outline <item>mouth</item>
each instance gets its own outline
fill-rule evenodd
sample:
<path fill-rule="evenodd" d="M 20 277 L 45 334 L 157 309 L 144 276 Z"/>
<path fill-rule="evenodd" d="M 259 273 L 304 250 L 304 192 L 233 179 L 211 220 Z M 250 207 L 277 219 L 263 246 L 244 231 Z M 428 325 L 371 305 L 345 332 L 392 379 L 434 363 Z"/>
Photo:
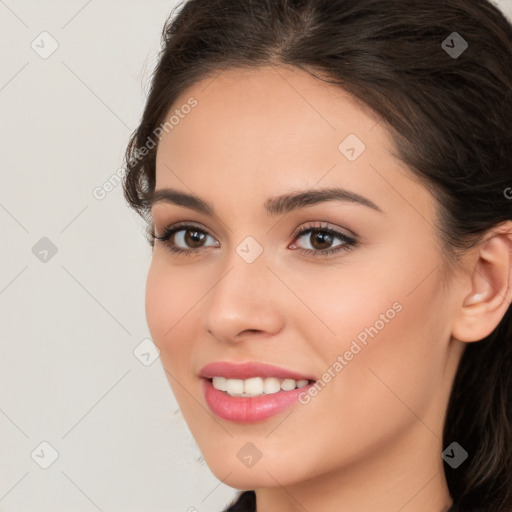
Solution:
<path fill-rule="evenodd" d="M 211 384 L 213 388 L 230 396 L 247 397 L 256 397 L 260 396 L 286 392 L 305 387 L 316 382 L 312 379 L 292 379 L 290 378 L 280 379 L 276 377 L 254 377 L 243 379 L 227 378 L 220 375 L 205 379 Z"/>
<path fill-rule="evenodd" d="M 262 421 L 299 402 L 304 403 L 301 399 L 318 380 L 312 375 L 304 374 L 293 370 L 257 361 L 238 363 L 227 361 L 218 361 L 210 363 L 203 367 L 199 373 L 204 397 L 209 408 L 216 416 L 232 422 L 247 423 Z"/>

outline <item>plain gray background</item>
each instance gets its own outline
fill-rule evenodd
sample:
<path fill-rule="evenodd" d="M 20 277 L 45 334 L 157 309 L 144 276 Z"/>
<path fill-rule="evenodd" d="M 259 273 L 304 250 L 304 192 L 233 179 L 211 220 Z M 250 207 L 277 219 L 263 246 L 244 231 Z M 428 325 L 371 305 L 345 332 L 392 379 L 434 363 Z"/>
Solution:
<path fill-rule="evenodd" d="M 171 0 L 89 0 L 57 1 L 0 0 L 0 39 L 1 43 L 0 94 L 1 165 L 0 176 L 0 304 L 1 326 L 0 389 L 0 511 L 102 512 L 220 512 L 237 492 L 219 481 L 208 469 L 181 416 L 159 360 L 151 349 L 144 308 L 145 279 L 152 255 L 143 235 L 143 222 L 124 203 L 121 185 L 109 187 L 121 167 L 126 143 L 141 116 L 150 76 L 156 62 L 163 24 L 178 2 Z M 512 20 L 512 0 L 495 1 Z"/>

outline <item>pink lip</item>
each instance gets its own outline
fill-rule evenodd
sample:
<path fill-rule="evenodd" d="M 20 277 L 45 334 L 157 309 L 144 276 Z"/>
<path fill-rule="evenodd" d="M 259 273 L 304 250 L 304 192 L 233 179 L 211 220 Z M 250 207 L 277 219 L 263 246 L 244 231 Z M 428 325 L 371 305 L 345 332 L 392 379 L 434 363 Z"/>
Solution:
<path fill-rule="evenodd" d="M 280 392 L 252 397 L 231 396 L 225 392 L 215 389 L 211 381 L 206 378 L 202 378 L 202 387 L 205 399 L 211 411 L 219 417 L 229 421 L 241 423 L 251 423 L 261 421 L 277 414 L 298 401 L 301 394 L 307 392 L 310 387 L 315 385 L 315 382 L 301 388 L 297 388 L 293 390 Z"/>
<path fill-rule="evenodd" d="M 317 381 L 316 377 L 309 375 L 304 375 L 297 372 L 276 366 L 257 362 L 250 362 L 239 364 L 221 361 L 208 364 L 201 369 L 200 376 L 207 379 L 218 376 L 235 379 L 246 379 L 254 377 L 275 377 L 279 379 L 310 380 Z"/>

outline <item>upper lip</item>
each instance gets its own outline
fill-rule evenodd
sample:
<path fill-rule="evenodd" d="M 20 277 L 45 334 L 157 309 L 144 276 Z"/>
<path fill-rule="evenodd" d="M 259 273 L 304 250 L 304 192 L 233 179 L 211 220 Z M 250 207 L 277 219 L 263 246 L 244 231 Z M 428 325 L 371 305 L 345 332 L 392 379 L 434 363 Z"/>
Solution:
<path fill-rule="evenodd" d="M 218 361 L 205 365 L 200 372 L 200 376 L 204 378 L 212 378 L 217 376 L 234 379 L 246 379 L 254 377 L 275 377 L 280 379 L 311 380 L 316 381 L 315 377 L 284 368 L 264 363 L 256 362 L 234 363 L 226 361 Z"/>

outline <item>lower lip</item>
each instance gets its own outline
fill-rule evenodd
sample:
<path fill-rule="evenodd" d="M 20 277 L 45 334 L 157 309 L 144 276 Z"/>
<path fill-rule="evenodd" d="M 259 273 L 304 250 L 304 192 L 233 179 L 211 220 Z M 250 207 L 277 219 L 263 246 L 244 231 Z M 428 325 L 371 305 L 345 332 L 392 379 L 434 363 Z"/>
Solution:
<path fill-rule="evenodd" d="M 232 396 L 222 391 L 215 389 L 209 379 L 202 378 L 204 395 L 207 403 L 212 412 L 219 417 L 229 421 L 241 423 L 250 423 L 264 420 L 277 414 L 299 401 L 300 394 L 308 390 L 314 383 L 288 391 L 282 391 L 270 394 L 251 397 Z"/>

